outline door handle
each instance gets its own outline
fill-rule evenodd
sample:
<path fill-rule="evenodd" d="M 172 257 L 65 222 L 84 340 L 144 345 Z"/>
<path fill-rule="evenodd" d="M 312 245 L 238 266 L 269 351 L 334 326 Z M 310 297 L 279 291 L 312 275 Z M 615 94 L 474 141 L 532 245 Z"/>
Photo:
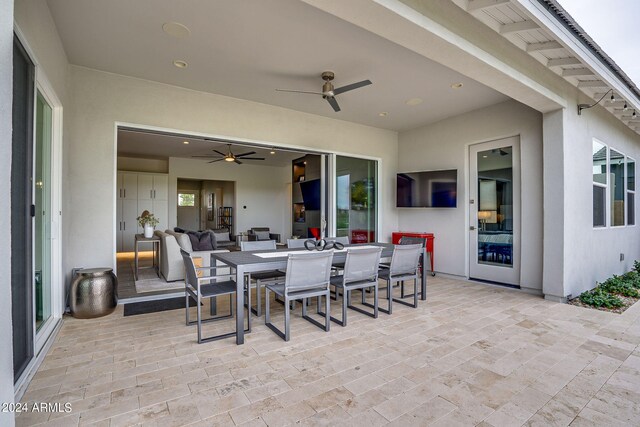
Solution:
<path fill-rule="evenodd" d="M 471 226 L 468 228 L 472 231 L 473 231 L 477 228 L 475 226 Z"/>
<path fill-rule="evenodd" d="M 123 198 L 126 198 L 126 188 L 123 190 L 124 194 Z"/>
<path fill-rule="evenodd" d="M 126 221 L 123 221 L 123 230 L 127 231 L 126 230 Z"/>

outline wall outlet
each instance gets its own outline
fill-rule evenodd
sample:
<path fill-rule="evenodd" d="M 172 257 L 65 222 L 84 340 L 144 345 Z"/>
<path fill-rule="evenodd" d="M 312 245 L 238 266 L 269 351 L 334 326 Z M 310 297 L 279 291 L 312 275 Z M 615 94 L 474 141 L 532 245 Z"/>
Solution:
<path fill-rule="evenodd" d="M 624 253 L 620 253 L 620 261 L 624 261 Z"/>

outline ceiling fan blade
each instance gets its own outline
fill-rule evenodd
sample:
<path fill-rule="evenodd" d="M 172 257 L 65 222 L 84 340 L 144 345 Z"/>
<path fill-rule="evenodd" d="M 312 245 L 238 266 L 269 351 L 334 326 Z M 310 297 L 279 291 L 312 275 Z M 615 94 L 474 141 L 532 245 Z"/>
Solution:
<path fill-rule="evenodd" d="M 236 158 L 243 157 L 249 155 L 256 154 L 256 152 L 254 151 L 250 152 L 249 152 L 241 154 L 236 154 L 235 156 Z"/>
<path fill-rule="evenodd" d="M 341 111 L 341 110 L 335 98 L 333 97 L 327 97 L 326 99 L 327 101 L 331 106 L 335 112 L 337 112 Z"/>
<path fill-rule="evenodd" d="M 215 150 L 211 150 L 222 156 L 226 156 L 228 154 L 226 154 L 214 149 Z"/>
<path fill-rule="evenodd" d="M 208 163 L 212 163 L 222 161 L 224 160 L 224 158 L 220 158 L 220 159 L 213 160 L 208 162 Z"/>
<path fill-rule="evenodd" d="M 236 158 L 235 160 L 234 158 L 234 162 L 238 164 L 242 164 L 242 162 Z"/>
<path fill-rule="evenodd" d="M 319 92 L 304 91 L 294 90 L 276 89 L 276 91 L 283 92 L 295 93 L 310 94 L 319 95 L 323 95 L 323 93 Z"/>
<path fill-rule="evenodd" d="M 360 88 L 371 84 L 373 83 L 369 80 L 364 80 L 359 82 L 340 87 L 333 90 L 334 96 L 342 93 Z"/>
<path fill-rule="evenodd" d="M 245 160 L 265 160 L 265 158 L 261 158 L 249 157 L 244 157 L 240 159 Z"/>
<path fill-rule="evenodd" d="M 193 155 L 192 158 L 219 158 L 219 156 L 215 155 Z"/>

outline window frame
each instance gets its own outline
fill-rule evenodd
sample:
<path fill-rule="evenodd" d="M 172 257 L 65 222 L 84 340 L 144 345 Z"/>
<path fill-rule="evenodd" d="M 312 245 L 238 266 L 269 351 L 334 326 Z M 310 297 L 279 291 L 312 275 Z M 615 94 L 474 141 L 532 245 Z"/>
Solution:
<path fill-rule="evenodd" d="M 593 155 L 592 153 L 591 162 L 592 187 L 605 188 L 605 218 L 604 225 L 598 226 L 592 224 L 592 228 L 595 230 L 630 227 L 636 226 L 634 217 L 634 224 L 629 224 L 628 212 L 629 206 L 628 195 L 633 193 L 633 210 L 635 215 L 636 203 L 636 190 L 628 190 L 628 164 L 630 160 L 637 164 L 635 158 L 628 155 L 596 138 L 592 138 L 592 146 L 596 143 L 602 145 L 606 150 L 605 170 L 606 170 L 605 176 L 606 184 L 596 182 L 593 178 Z M 613 225 L 611 190 L 611 149 L 622 156 L 624 160 L 623 166 L 624 198 L 624 224 L 620 225 Z M 592 192 L 592 213 L 594 208 L 593 190 Z M 636 184 L 635 169 L 634 165 L 634 189 Z"/>
<path fill-rule="evenodd" d="M 628 203 L 625 206 L 625 227 L 633 227 L 637 224 L 634 217 L 634 224 L 629 224 L 629 220 L 628 216 L 629 210 L 628 200 L 628 196 L 630 193 L 634 195 L 633 200 L 633 211 L 635 216 L 636 209 L 635 211 L 636 197 L 635 198 L 637 182 L 636 184 L 636 174 L 637 164 L 635 158 L 625 155 L 625 164 L 624 168 L 625 172 L 625 203 Z M 628 169 L 629 159 L 634 163 L 634 189 L 630 190 L 628 187 L 628 179 L 629 181 L 628 173 Z"/>
<path fill-rule="evenodd" d="M 195 200 L 196 202 L 195 198 L 197 194 L 195 191 L 190 191 L 186 190 L 188 191 L 178 191 L 177 196 L 177 207 L 196 207 Z M 185 194 L 183 195 L 189 195 L 193 196 L 193 204 L 191 205 L 182 205 L 180 204 L 181 200 L 181 195 Z"/>
<path fill-rule="evenodd" d="M 605 216 L 604 221 L 604 225 L 594 225 L 592 220 L 592 229 L 607 229 L 610 225 L 610 217 L 609 213 L 610 207 L 609 184 L 609 146 L 603 142 L 595 138 L 594 138 L 592 142 L 592 148 L 594 143 L 597 143 L 605 147 L 605 183 L 596 182 L 593 178 L 593 153 L 591 159 L 592 190 L 592 212 L 593 212 L 595 200 L 593 198 L 593 187 L 599 187 L 605 189 L 605 203 L 604 210 Z"/>

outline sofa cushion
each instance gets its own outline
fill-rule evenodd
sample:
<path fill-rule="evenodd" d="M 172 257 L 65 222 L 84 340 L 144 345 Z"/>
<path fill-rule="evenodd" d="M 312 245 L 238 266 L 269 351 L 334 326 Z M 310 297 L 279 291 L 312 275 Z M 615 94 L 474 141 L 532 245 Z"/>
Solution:
<path fill-rule="evenodd" d="M 185 234 L 187 234 L 190 240 L 193 251 L 201 251 L 214 250 L 214 244 L 211 233 L 207 231 L 201 232 L 189 231 Z"/>
<path fill-rule="evenodd" d="M 270 240 L 270 235 L 269 231 L 254 231 L 255 234 L 257 238 L 257 240 Z"/>
<path fill-rule="evenodd" d="M 230 240 L 230 235 L 228 231 L 223 231 L 225 232 L 213 232 L 213 233 L 215 240 L 218 244 L 231 241 Z"/>

